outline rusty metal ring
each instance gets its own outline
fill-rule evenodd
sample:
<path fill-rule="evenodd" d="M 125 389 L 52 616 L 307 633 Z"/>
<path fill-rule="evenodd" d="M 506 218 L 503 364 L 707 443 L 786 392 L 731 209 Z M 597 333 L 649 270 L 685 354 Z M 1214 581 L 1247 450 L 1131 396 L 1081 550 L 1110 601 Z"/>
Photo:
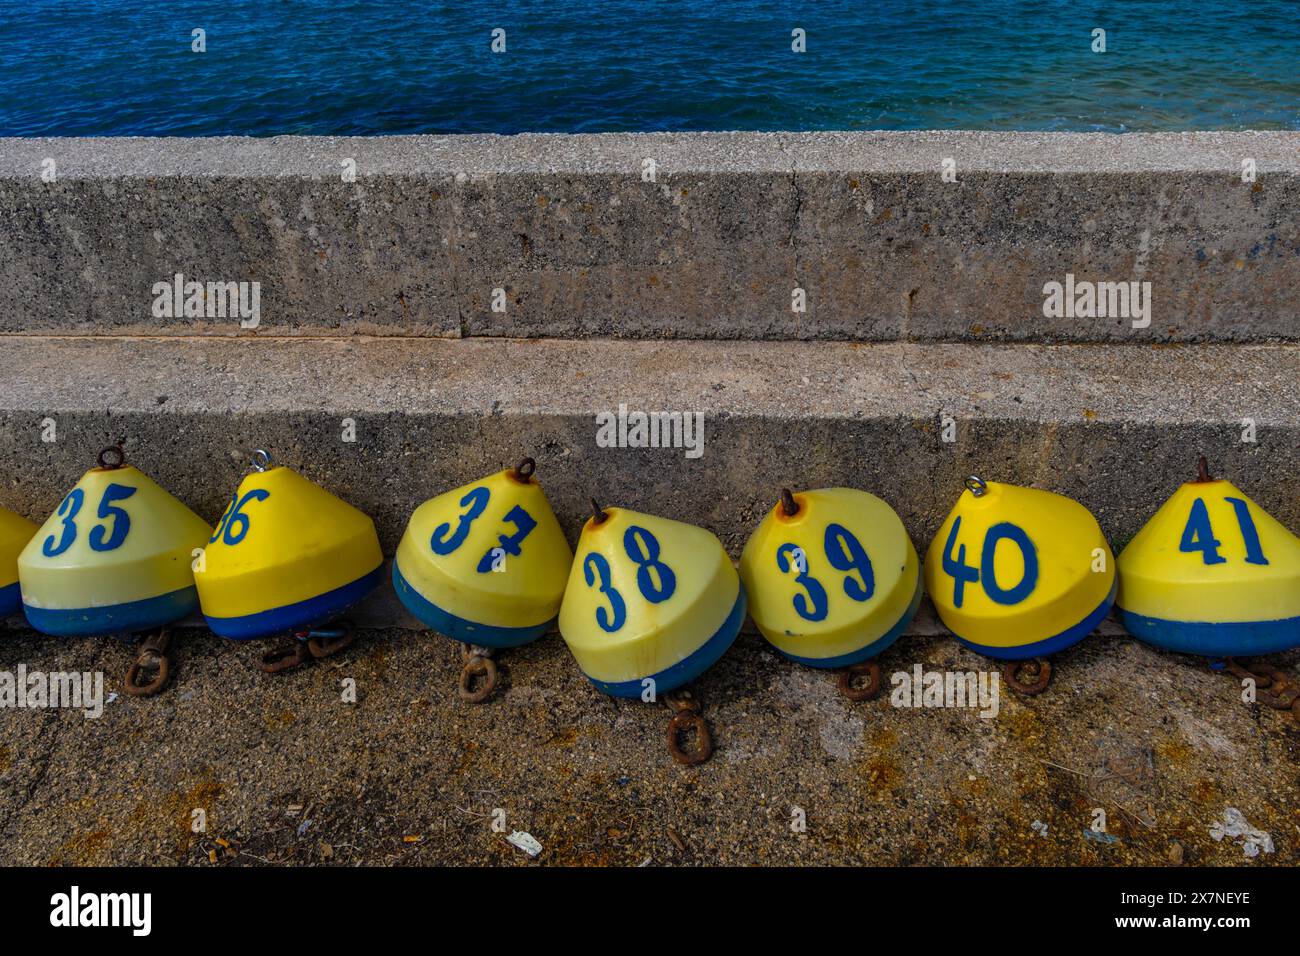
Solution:
<path fill-rule="evenodd" d="M 313 658 L 318 659 L 326 658 L 340 652 L 350 646 L 355 638 L 355 632 L 349 625 L 337 629 L 310 631 L 306 642 L 308 650 Z"/>
<path fill-rule="evenodd" d="M 472 644 L 472 643 L 459 642 L 461 656 L 463 661 L 467 662 L 476 657 L 489 658 L 493 656 L 495 648 Z"/>
<path fill-rule="evenodd" d="M 862 701 L 874 699 L 879 695 L 881 688 L 881 669 L 877 661 L 867 661 L 852 665 L 841 672 L 838 679 L 838 688 L 842 695 L 853 701 Z M 868 676 L 867 682 L 860 687 L 854 685 L 854 678 L 864 674 Z"/>
<path fill-rule="evenodd" d="M 534 459 L 530 457 L 525 457 L 514 469 L 514 473 L 516 477 L 524 481 L 528 481 L 534 473 L 536 468 L 536 463 Z"/>
<path fill-rule="evenodd" d="M 458 685 L 458 693 L 462 700 L 472 704 L 482 703 L 491 696 L 497 685 L 498 671 L 496 664 L 489 658 L 476 655 L 466 663 L 461 672 Z M 474 677 L 483 675 L 484 682 L 477 690 L 473 689 Z"/>
<path fill-rule="evenodd" d="M 670 754 L 677 763 L 689 766 L 697 765 L 709 760 L 713 752 L 713 743 L 708 724 L 699 712 L 688 710 L 678 710 L 668 723 L 667 737 Z M 681 734 L 694 729 L 696 740 L 696 749 L 688 752 L 681 748 Z"/>
<path fill-rule="evenodd" d="M 125 463 L 125 455 L 121 445 L 114 445 L 103 448 L 98 454 L 97 459 L 98 468 L 110 470 L 121 468 Z M 111 457 L 115 458 L 115 462 L 110 464 L 108 460 Z"/>
<path fill-rule="evenodd" d="M 171 662 L 169 656 L 146 651 L 129 668 L 125 676 L 124 691 L 128 696 L 139 697 L 149 697 L 155 695 L 165 688 L 169 680 Z M 140 673 L 151 670 L 156 672 L 152 680 L 145 683 L 139 683 Z"/>
<path fill-rule="evenodd" d="M 1026 696 L 1035 696 L 1044 692 L 1050 684 L 1052 669 L 1051 662 L 1043 658 L 1030 659 L 1005 662 L 1002 667 L 1002 678 L 1014 690 Z M 1037 669 L 1033 681 L 1029 683 L 1023 682 L 1018 677 L 1019 669 L 1035 664 Z"/>
<path fill-rule="evenodd" d="M 268 652 L 263 655 L 260 668 L 265 674 L 277 674 L 300 666 L 311 658 L 311 653 L 306 641 L 294 639 L 292 645 Z"/>

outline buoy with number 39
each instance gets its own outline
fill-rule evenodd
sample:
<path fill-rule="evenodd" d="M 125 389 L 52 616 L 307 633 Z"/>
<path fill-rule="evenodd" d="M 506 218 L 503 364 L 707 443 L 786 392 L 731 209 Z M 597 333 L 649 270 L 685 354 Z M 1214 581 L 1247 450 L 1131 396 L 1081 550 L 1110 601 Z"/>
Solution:
<path fill-rule="evenodd" d="M 820 668 L 846 667 L 864 662 L 880 653 L 903 634 L 919 606 L 922 588 L 918 556 L 898 514 L 880 498 L 854 488 L 834 488 L 795 493 L 786 490 L 746 543 L 739 568 L 748 598 L 750 614 L 761 633 L 781 654 L 794 661 Z"/>
<path fill-rule="evenodd" d="M 192 562 L 207 539 L 207 523 L 137 468 L 126 463 L 121 448 L 113 447 L 100 452 L 98 466 L 85 473 L 19 555 L 18 566 L 24 612 L 35 630 L 58 636 L 128 635 L 163 627 L 199 609 Z"/>
<path fill-rule="evenodd" d="M 1198 479 L 1181 485 L 1129 543 L 1118 558 L 1120 614 L 1127 630 L 1140 639 L 1173 651 L 1215 657 L 1266 655 L 1300 646 L 1300 539 L 1227 480 L 1210 478 L 1205 458 L 1201 458 Z"/>
<path fill-rule="evenodd" d="M 221 636 L 242 641 L 288 632 L 298 639 L 294 652 L 267 656 L 264 670 L 281 670 L 305 661 L 308 647 L 312 656 L 319 657 L 341 650 L 351 638 L 344 633 L 312 634 L 311 630 L 341 615 L 381 584 L 383 558 L 374 524 L 369 516 L 288 468 L 272 465 L 268 454 L 260 449 L 206 543 L 204 560 L 196 576 L 204 617 L 213 631 Z"/>
<path fill-rule="evenodd" d="M 18 612 L 22 606 L 18 569 L 18 556 L 39 529 L 38 525 L 13 512 L 0 508 L 0 620 Z"/>
<path fill-rule="evenodd" d="M 928 549 L 925 561 L 925 586 L 942 621 L 962 643 L 987 656 L 1013 661 L 1047 657 L 1085 638 L 1106 617 L 1115 599 L 1117 576 L 1113 556 L 1097 521 L 1083 505 L 1065 496 L 1041 490 L 983 480 L 973 475 Z M 1051 668 L 1043 661 L 1033 693 L 1044 689 Z M 1025 690 L 1015 679 L 1014 668 L 1002 671 L 1014 688 Z"/>

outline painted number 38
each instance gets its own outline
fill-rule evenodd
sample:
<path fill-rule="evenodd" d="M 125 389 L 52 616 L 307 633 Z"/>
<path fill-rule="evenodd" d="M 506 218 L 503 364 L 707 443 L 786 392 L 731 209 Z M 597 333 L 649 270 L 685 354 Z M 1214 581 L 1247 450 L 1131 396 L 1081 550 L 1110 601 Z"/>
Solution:
<path fill-rule="evenodd" d="M 942 561 L 944 571 L 954 579 L 953 605 L 958 608 L 963 606 L 965 584 L 981 584 L 986 595 L 997 604 L 1014 605 L 1024 601 L 1035 589 L 1038 576 L 1038 560 L 1035 546 L 1025 531 L 1011 522 L 1001 522 L 988 529 L 983 542 L 979 569 L 965 564 L 966 544 L 955 547 L 962 519 L 957 516 L 946 542 Z M 1023 573 L 1019 582 L 1008 588 L 1003 588 L 996 578 L 995 558 L 997 545 L 1004 539 L 1020 548 L 1023 560 Z"/>
<path fill-rule="evenodd" d="M 676 590 L 676 573 L 660 559 L 660 543 L 652 533 L 643 527 L 632 525 L 624 532 L 623 545 L 628 558 L 637 566 L 636 577 L 638 589 L 644 599 L 652 603 L 661 603 L 669 599 Z M 626 603 L 621 593 L 613 586 L 611 566 L 602 554 L 591 552 L 583 559 L 583 573 L 586 584 L 597 589 L 605 598 L 608 606 L 598 607 L 595 612 L 596 623 L 607 633 L 618 632 L 626 622 Z"/>

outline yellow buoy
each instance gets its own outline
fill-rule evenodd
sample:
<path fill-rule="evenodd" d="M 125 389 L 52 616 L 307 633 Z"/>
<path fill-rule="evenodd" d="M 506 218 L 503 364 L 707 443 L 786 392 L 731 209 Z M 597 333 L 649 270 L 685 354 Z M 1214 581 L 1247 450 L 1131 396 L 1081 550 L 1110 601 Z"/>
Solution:
<path fill-rule="evenodd" d="M 718 660 L 735 639 L 745 616 L 745 593 L 735 569 L 716 535 L 689 524 L 618 508 L 598 509 L 583 528 L 559 616 L 560 632 L 583 672 L 598 689 L 618 697 L 639 697 L 651 689 L 659 696 L 692 680 Z"/>
<path fill-rule="evenodd" d="M 0 507 L 0 620 L 17 612 L 22 606 L 18 569 L 18 556 L 38 530 L 39 526 L 23 517 Z"/>
<path fill-rule="evenodd" d="M 574 555 L 539 483 L 533 477 L 533 459 L 526 459 L 517 469 L 507 469 L 427 501 L 413 512 L 394 560 L 393 581 L 397 595 L 409 611 L 427 627 L 457 641 L 494 648 L 514 647 L 541 637 L 557 618 Z"/>
<path fill-rule="evenodd" d="M 1129 633 L 1147 642 L 1176 651 L 1207 656 L 1252 656 L 1273 653 L 1300 645 L 1300 540 L 1229 481 L 1210 479 L 1203 457 L 1199 480 L 1183 484 L 1135 536 L 1118 558 L 1120 614 Z"/>
<path fill-rule="evenodd" d="M 918 556 L 900 518 L 887 503 L 868 493 L 847 487 L 784 494 L 749 539 L 741 557 L 740 572 L 749 601 L 749 612 L 762 634 L 781 654 L 800 663 L 826 668 L 850 666 L 876 656 L 903 634 L 919 606 L 922 590 Z"/>
<path fill-rule="evenodd" d="M 374 524 L 367 515 L 287 468 L 270 465 L 269 456 L 260 450 L 254 457 L 253 469 L 242 481 L 206 544 L 204 561 L 196 576 L 203 614 L 212 630 L 223 637 L 242 640 L 317 626 L 342 613 L 372 591 L 382 580 L 382 555 Z"/>
<path fill-rule="evenodd" d="M 1117 577 L 1111 552 L 1097 521 L 1083 505 L 1059 494 L 972 478 L 929 547 L 925 561 L 925 586 L 941 619 L 960 641 L 986 656 L 1011 660 L 1049 655 L 1082 640 L 1104 619 L 1114 601 Z"/>
<path fill-rule="evenodd" d="M 198 610 L 193 567 L 195 553 L 205 544 L 209 530 L 206 522 L 135 467 L 125 464 L 120 447 L 102 450 L 98 466 L 85 474 L 21 552 L 18 567 L 24 611 L 32 626 L 43 633 L 60 636 L 130 634 L 161 627 Z"/>

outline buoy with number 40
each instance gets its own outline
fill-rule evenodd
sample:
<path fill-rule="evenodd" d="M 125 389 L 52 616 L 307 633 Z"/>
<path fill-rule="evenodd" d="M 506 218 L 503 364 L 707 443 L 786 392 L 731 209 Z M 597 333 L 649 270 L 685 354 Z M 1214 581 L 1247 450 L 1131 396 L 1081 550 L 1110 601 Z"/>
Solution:
<path fill-rule="evenodd" d="M 987 656 L 1012 661 L 1046 657 L 1084 639 L 1106 617 L 1115 599 L 1117 576 L 1113 556 L 1097 521 L 1084 506 L 1070 498 L 1046 491 L 983 480 L 973 475 L 928 549 L 925 562 L 925 586 L 941 619 L 962 643 Z M 1016 688 L 1032 694 L 1045 689 L 1051 666 L 1040 660 L 1038 682 L 1021 686 L 1013 668 L 1003 668 L 1004 677 Z"/>

